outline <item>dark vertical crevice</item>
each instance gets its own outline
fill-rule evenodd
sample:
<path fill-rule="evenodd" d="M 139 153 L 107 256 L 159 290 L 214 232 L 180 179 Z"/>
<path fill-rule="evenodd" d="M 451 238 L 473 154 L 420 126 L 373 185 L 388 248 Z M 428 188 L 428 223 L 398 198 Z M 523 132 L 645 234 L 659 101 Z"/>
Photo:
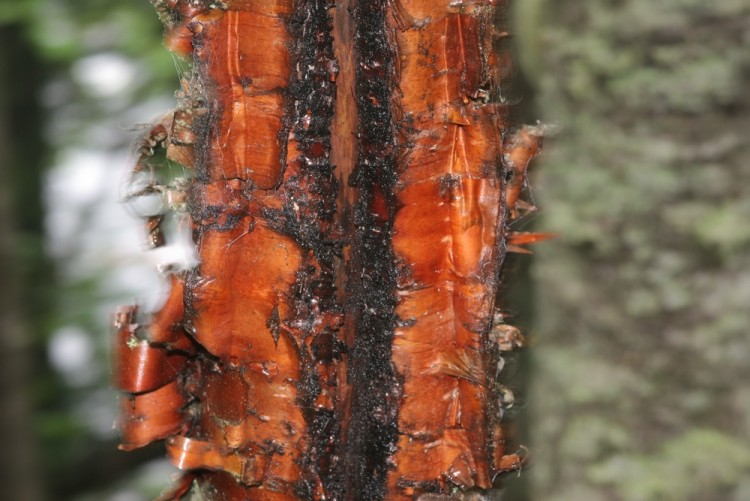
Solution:
<path fill-rule="evenodd" d="M 339 332 L 343 317 L 343 309 L 336 299 L 334 267 L 341 255 L 340 232 L 335 222 L 338 185 L 331 159 L 331 131 L 336 93 L 337 64 L 333 53 L 332 22 L 328 0 L 298 0 L 287 27 L 294 42 L 291 63 L 291 77 L 288 90 L 288 112 L 284 127 L 290 131 L 290 142 L 294 142 L 299 156 L 288 159 L 288 171 L 281 188 L 283 202 L 281 209 L 265 211 L 272 228 L 294 239 L 303 252 L 303 261 L 292 290 L 293 317 L 281 328 L 294 333 L 302 341 L 299 347 L 301 378 L 298 385 L 299 399 L 309 434 L 307 448 L 303 458 L 303 481 L 295 487 L 301 499 L 319 498 L 315 491 L 322 487 L 329 499 L 335 499 L 334 493 L 341 491 L 341 487 L 332 472 L 340 466 L 333 456 L 333 447 L 340 432 L 340 418 L 335 409 L 336 370 L 343 354 L 343 346 L 339 339 Z"/>
<path fill-rule="evenodd" d="M 351 417 L 347 439 L 348 456 L 347 499 L 379 500 L 384 498 L 389 467 L 388 458 L 395 450 L 398 437 L 398 414 L 401 385 L 391 358 L 393 337 L 396 326 L 396 259 L 391 242 L 393 220 L 396 209 L 394 191 L 396 176 L 395 137 L 391 104 L 391 94 L 394 88 L 394 54 L 386 23 L 386 1 L 357 1 L 354 8 L 355 96 L 358 110 L 357 157 L 349 182 L 356 192 L 352 216 L 352 250 L 348 284 L 349 308 L 354 317 L 355 332 L 347 378 L 352 388 Z"/>

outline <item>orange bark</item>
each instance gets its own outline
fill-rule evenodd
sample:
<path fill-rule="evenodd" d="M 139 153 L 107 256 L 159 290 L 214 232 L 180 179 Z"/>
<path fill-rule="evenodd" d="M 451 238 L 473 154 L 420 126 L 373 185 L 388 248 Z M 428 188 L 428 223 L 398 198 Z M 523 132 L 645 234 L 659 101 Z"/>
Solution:
<path fill-rule="evenodd" d="M 292 485 L 301 480 L 300 458 L 307 446 L 307 429 L 301 410 L 297 404 L 300 362 L 295 339 L 273 333 L 269 320 L 274 311 L 281 312 L 280 323 L 289 320 L 288 298 L 302 260 L 301 251 L 292 239 L 271 229 L 263 209 L 279 207 L 283 201 L 277 188 L 282 180 L 286 160 L 281 153 L 287 131 L 281 121 L 285 111 L 283 91 L 290 79 L 289 51 L 290 37 L 285 23 L 293 2 L 277 3 L 264 12 L 259 2 L 246 2 L 224 12 L 215 10 L 196 16 L 190 25 L 193 36 L 193 56 L 212 120 L 202 134 L 204 153 L 196 163 L 192 214 L 200 265 L 188 275 L 186 287 L 187 320 L 192 337 L 209 353 L 202 360 L 198 395 L 200 422 L 183 437 L 176 437 L 167 443 L 168 453 L 180 468 L 224 471 L 233 474 L 240 484 L 286 494 L 285 499 L 292 499 Z M 239 37 L 238 33 L 253 33 L 253 37 Z M 192 448 L 186 444 L 207 444 Z"/>
<path fill-rule="evenodd" d="M 492 17 L 487 5 L 459 6 L 453 1 L 401 1 L 400 6 L 410 23 L 399 23 L 395 15 L 391 23 L 400 60 L 397 84 L 402 93 L 393 102 L 400 111 L 402 126 L 397 199 L 401 208 L 395 215 L 393 245 L 397 256 L 410 268 L 408 279 L 399 283 L 398 317 L 412 321 L 394 332 L 393 360 L 404 379 L 404 395 L 399 412 L 399 447 L 392 459 L 397 468 L 389 476 L 389 499 L 408 499 L 437 485 L 444 491 L 454 485 L 466 489 L 476 486 L 487 489 L 498 466 L 490 464 L 488 437 L 486 334 L 491 322 L 501 254 L 499 229 L 503 226 L 501 177 L 502 130 L 508 126 L 504 108 L 489 104 L 480 98 L 496 86 L 491 44 Z"/>
<path fill-rule="evenodd" d="M 209 499 L 411 499 L 473 488 L 490 489 L 497 473 L 519 468 L 523 458 L 506 452 L 501 403 L 507 389 L 496 384 L 496 368 L 503 353 L 523 346 L 523 336 L 493 313 L 501 263 L 506 250 L 517 251 L 547 235 L 509 232 L 507 226 L 533 207 L 523 199 L 528 163 L 541 147 L 541 133 L 530 127 L 511 134 L 506 105 L 496 98 L 499 76 L 492 47 L 495 1 L 347 0 L 332 4 L 319 0 L 229 0 L 217 3 L 180 0 L 152 0 L 166 26 L 165 44 L 179 55 L 193 58 L 194 72 L 182 81 L 178 110 L 144 140 L 134 173 L 148 172 L 154 149 L 164 148 L 169 158 L 195 170 L 188 188 L 149 185 L 130 195 L 161 193 L 174 204 L 188 207 L 200 264 L 182 274 L 174 274 L 167 302 L 145 329 L 138 326 L 135 308 L 125 309 L 116 317 L 115 384 L 123 393 L 122 416 L 123 449 L 166 438 L 168 456 L 187 476 L 168 496 L 184 496 L 192 479 Z M 152 243 L 162 245 L 161 214 L 145 217 Z"/>

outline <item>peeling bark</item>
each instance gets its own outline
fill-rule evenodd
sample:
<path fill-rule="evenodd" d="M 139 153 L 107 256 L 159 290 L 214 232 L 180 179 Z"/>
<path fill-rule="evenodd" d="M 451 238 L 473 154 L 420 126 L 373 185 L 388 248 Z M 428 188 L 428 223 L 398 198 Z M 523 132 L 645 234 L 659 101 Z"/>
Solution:
<path fill-rule="evenodd" d="M 507 105 L 501 99 L 493 49 L 495 2 L 402 1 L 236 0 L 219 3 L 154 0 L 166 28 L 166 45 L 179 55 L 192 57 L 194 68 L 179 94 L 179 107 L 170 121 L 151 130 L 134 171 L 149 171 L 154 149 L 163 148 L 169 158 L 194 169 L 185 193 L 200 264 L 171 278 L 173 287 L 162 310 L 142 328 L 134 306 L 122 309 L 116 319 L 115 384 L 124 392 L 121 425 L 125 450 L 165 438 L 170 459 L 188 474 L 165 499 L 185 496 L 193 480 L 207 499 L 430 499 L 472 489 L 489 490 L 497 473 L 519 468 L 523 458 L 506 452 L 502 418 L 503 388 L 495 382 L 502 354 L 524 344 L 516 328 L 493 321 L 500 266 L 506 251 L 546 236 L 507 232 L 507 225 L 532 208 L 522 197 L 528 163 L 541 146 L 541 132 L 528 127 L 511 134 Z M 161 244 L 161 214 L 145 217 L 151 242 Z M 132 195 L 174 190 L 153 184 Z"/>

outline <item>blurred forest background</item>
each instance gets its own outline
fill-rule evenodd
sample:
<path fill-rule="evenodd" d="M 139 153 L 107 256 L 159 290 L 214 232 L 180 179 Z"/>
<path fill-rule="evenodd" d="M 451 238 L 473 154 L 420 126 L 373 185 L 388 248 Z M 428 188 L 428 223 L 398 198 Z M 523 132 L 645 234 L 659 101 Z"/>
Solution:
<path fill-rule="evenodd" d="M 531 345 L 515 377 L 519 431 L 531 450 L 532 467 L 508 479 L 507 501 L 750 501 L 750 189 L 750 0 L 514 0 L 512 30 L 518 55 L 516 94 L 520 119 L 530 122 L 540 119 L 555 129 L 533 171 L 534 196 L 541 210 L 531 227 L 560 234 L 558 239 L 537 246 L 536 255 L 509 262 L 515 270 L 506 286 L 509 310 L 530 335 Z M 116 396 L 108 387 L 109 318 L 116 305 L 136 300 L 147 309 L 157 307 L 162 286 L 154 265 L 181 255 L 144 254 L 140 224 L 118 202 L 135 141 L 147 123 L 172 108 L 180 64 L 161 45 L 161 27 L 148 0 L 0 0 L 0 465 L 3 499 L 140 501 L 157 495 L 172 473 L 159 446 L 128 454 L 116 450 Z"/>

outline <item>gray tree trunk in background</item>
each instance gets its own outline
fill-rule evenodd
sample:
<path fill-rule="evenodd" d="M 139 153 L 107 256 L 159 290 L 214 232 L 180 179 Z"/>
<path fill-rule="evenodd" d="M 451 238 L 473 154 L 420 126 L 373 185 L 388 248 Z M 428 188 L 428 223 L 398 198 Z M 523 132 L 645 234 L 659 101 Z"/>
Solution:
<path fill-rule="evenodd" d="M 0 25 L 0 448 L 0 483 L 3 500 L 36 501 L 42 499 L 41 487 L 44 483 L 36 464 L 30 377 L 31 352 L 33 335 L 26 315 L 30 309 L 23 299 L 28 298 L 28 285 L 24 265 L 31 262 L 28 255 L 22 255 L 24 249 L 21 219 L 18 209 L 22 203 L 29 203 L 29 212 L 33 212 L 39 201 L 26 200 L 27 190 L 19 189 L 18 177 L 23 169 L 30 178 L 38 166 L 21 165 L 17 140 L 19 128 L 14 111 L 24 99 L 15 94 L 11 79 L 19 77 L 13 74 L 13 68 L 19 62 L 13 60 L 18 53 L 13 50 L 23 43 L 19 27 Z M 41 131 L 37 131 L 36 140 L 40 141 Z"/>
<path fill-rule="evenodd" d="M 527 76 L 536 84 L 545 121 L 559 125 L 559 134 L 548 142 L 534 186 L 543 206 L 541 230 L 559 232 L 560 239 L 539 248 L 535 271 L 538 299 L 532 394 L 534 469 L 529 472 L 535 499 L 563 501 L 715 500 L 750 500 L 750 342 L 748 336 L 750 301 L 750 108 L 750 2 L 738 0 L 711 3 L 685 0 L 598 2 L 534 0 L 519 8 L 519 51 Z M 534 11 L 545 15 L 534 31 L 526 30 Z"/>

